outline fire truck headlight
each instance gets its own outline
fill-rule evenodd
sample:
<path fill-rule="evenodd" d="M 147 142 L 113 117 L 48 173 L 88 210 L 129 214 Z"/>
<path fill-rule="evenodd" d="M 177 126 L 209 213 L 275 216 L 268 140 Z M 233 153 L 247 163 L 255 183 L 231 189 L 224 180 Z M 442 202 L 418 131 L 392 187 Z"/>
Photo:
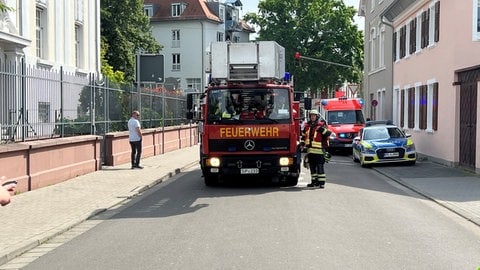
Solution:
<path fill-rule="evenodd" d="M 211 158 L 206 160 L 206 165 L 212 167 L 220 167 L 220 159 L 216 157 Z"/>
<path fill-rule="evenodd" d="M 280 167 L 281 166 L 288 166 L 293 164 L 293 159 L 291 158 L 285 157 L 281 157 L 279 160 Z"/>

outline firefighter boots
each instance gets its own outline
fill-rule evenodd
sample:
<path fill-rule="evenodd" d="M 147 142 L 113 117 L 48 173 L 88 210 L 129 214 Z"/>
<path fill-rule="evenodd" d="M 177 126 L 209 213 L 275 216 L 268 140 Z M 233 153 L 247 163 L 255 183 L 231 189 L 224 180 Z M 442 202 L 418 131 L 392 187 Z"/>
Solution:
<path fill-rule="evenodd" d="M 309 184 L 307 184 L 307 187 L 317 187 L 321 184 L 317 181 L 315 180 L 311 180 L 313 181 Z"/>

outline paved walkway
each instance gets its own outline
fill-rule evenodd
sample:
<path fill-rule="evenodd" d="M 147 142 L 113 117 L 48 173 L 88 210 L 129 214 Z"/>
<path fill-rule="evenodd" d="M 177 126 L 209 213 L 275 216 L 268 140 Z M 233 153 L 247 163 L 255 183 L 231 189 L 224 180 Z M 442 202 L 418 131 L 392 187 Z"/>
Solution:
<path fill-rule="evenodd" d="M 120 165 L 115 167 L 105 167 L 100 171 L 78 177 L 69 181 L 14 196 L 10 205 L 0 208 L 2 227 L 0 231 L 0 266 L 22 253 L 35 247 L 49 239 L 66 231 L 88 219 L 131 198 L 154 185 L 179 173 L 185 168 L 198 163 L 198 146 L 194 146 L 157 156 L 143 159 L 141 163 L 146 168 L 132 170 L 129 164 Z M 413 166 L 379 166 L 374 169 L 402 184 L 434 200 L 480 226 L 480 177 L 457 169 L 445 167 L 441 165 L 427 161 L 422 161 Z"/>

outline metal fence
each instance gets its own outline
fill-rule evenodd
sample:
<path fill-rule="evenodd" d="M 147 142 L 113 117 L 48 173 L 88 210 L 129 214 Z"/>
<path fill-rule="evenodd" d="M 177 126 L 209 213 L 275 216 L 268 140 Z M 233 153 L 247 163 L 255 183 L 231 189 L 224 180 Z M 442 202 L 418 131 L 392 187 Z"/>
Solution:
<path fill-rule="evenodd" d="M 107 133 L 127 130 L 127 123 L 133 110 L 140 110 L 142 128 L 150 128 L 172 126 L 178 125 L 185 122 L 186 102 L 186 97 L 179 91 L 168 90 L 160 85 L 151 84 L 133 85 L 118 85 L 108 81 L 98 82 L 94 74 L 67 73 L 61 67 L 59 70 L 43 69 L 36 67 L 31 67 L 22 62 L 19 66 L 5 64 L 0 70 L 0 143 L 13 143 L 22 141 L 93 134 L 103 136 Z"/>

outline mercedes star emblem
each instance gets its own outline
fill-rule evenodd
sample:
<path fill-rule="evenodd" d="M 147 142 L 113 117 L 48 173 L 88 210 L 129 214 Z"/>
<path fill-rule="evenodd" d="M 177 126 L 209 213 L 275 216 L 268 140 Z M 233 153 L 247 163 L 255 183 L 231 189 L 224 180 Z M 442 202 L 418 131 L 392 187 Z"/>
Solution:
<path fill-rule="evenodd" d="M 250 151 L 254 149 L 255 148 L 255 144 L 253 140 L 247 140 L 246 142 L 245 140 L 244 146 L 246 150 Z"/>

